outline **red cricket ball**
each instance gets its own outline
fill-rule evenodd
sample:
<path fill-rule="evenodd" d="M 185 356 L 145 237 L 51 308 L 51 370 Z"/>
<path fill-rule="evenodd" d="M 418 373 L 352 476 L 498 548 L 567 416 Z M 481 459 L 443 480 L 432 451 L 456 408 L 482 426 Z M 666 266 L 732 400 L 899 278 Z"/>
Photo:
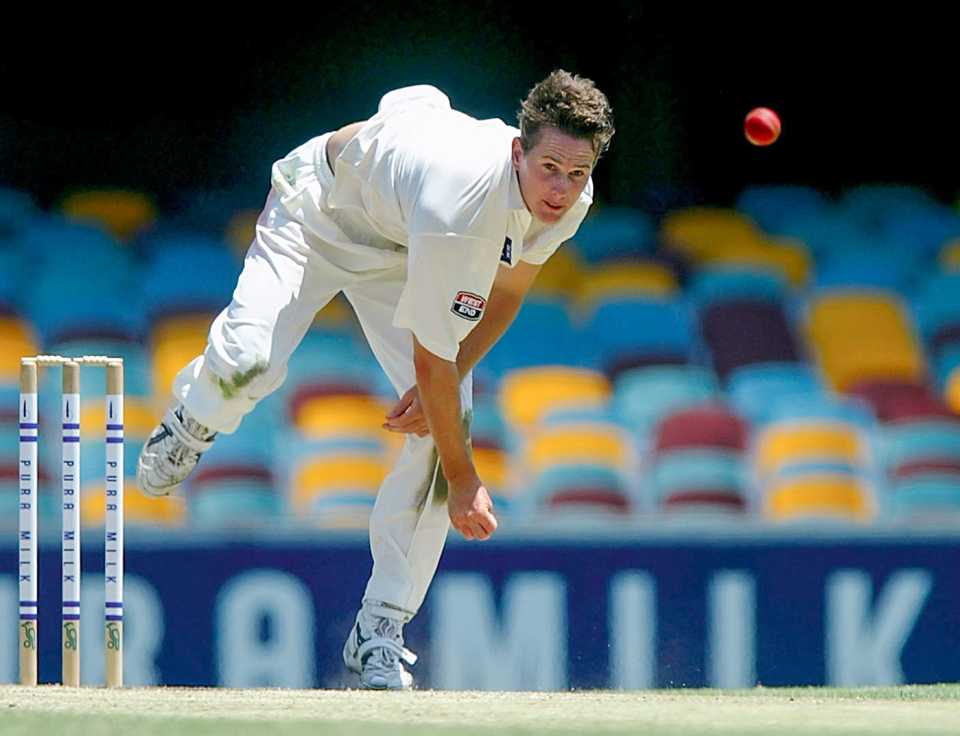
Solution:
<path fill-rule="evenodd" d="M 752 110 L 747 114 L 744 123 L 744 134 L 749 142 L 757 146 L 769 146 L 777 140 L 781 132 L 781 122 L 779 116 L 769 108 L 760 107 Z"/>

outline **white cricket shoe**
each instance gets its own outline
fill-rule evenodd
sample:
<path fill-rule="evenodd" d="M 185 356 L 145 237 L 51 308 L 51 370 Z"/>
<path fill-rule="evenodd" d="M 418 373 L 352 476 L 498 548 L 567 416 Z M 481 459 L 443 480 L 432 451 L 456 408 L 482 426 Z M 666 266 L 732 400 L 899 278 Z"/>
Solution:
<path fill-rule="evenodd" d="M 145 444 L 138 459 L 137 480 L 140 490 L 155 496 L 165 496 L 182 483 L 195 467 L 202 453 L 211 447 L 216 434 L 192 418 L 179 404 L 176 408 L 168 409 L 162 421 L 155 429 Z"/>
<path fill-rule="evenodd" d="M 412 688 L 413 677 L 402 664 L 414 665 L 418 657 L 404 646 L 401 622 L 392 618 L 376 615 L 361 608 L 355 624 L 343 648 L 343 660 L 348 669 L 360 675 L 361 688 L 381 690 L 403 690 Z"/>

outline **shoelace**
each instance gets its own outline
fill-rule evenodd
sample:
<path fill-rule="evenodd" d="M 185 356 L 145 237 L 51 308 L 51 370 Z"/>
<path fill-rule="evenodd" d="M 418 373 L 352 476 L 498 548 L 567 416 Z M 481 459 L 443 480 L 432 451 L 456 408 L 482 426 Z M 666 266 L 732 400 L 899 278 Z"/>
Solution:
<path fill-rule="evenodd" d="M 360 648 L 358 654 L 362 659 L 365 650 L 369 651 L 369 658 L 366 663 L 367 667 L 383 673 L 395 672 L 401 668 L 399 664 L 401 659 L 411 665 L 416 662 L 417 656 L 404 647 L 399 623 L 387 617 L 378 617 L 371 636 Z"/>

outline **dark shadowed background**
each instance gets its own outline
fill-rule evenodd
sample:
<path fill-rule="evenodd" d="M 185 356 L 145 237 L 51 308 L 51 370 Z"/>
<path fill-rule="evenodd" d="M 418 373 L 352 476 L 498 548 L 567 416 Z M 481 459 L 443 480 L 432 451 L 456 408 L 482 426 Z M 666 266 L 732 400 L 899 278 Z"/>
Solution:
<path fill-rule="evenodd" d="M 266 190 L 270 163 L 307 138 L 370 114 L 385 91 L 409 83 L 434 83 L 448 93 L 456 107 L 477 116 L 513 120 L 518 103 L 532 84 L 558 65 L 591 77 L 610 95 L 617 117 L 619 135 L 595 179 L 601 200 L 652 208 L 692 200 L 726 204 L 746 183 L 791 182 L 811 184 L 829 192 L 861 182 L 913 182 L 950 201 L 957 197 L 955 118 L 951 111 L 956 75 L 948 17 L 913 6 L 884 10 L 768 3 L 754 7 L 705 11 L 690 3 L 658 4 L 607 3 L 573 6 L 483 2 L 352 3 L 326 9 L 287 5 L 232 8 L 219 20 L 199 20 L 183 10 L 105 21 L 56 17 L 56 22 L 9 24 L 0 53 L 0 182 L 32 192 L 44 204 L 51 204 L 72 188 L 107 185 L 143 189 L 168 205 L 188 190 L 212 188 L 236 192 L 237 205 L 258 204 Z M 756 149 L 745 141 L 740 130 L 745 112 L 757 105 L 771 106 L 783 116 L 783 136 L 771 149 Z"/>

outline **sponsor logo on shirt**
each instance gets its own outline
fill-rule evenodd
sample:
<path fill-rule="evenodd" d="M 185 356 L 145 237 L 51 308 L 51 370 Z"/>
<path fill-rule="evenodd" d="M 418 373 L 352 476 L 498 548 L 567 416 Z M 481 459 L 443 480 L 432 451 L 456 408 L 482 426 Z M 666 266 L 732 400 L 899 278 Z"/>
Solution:
<path fill-rule="evenodd" d="M 451 311 L 458 316 L 464 319 L 472 321 L 477 321 L 481 318 L 485 304 L 485 298 L 471 292 L 461 291 L 457 293 L 452 305 Z"/>
<path fill-rule="evenodd" d="M 512 264 L 512 241 L 510 237 L 506 237 L 501 254 L 500 261 L 508 264 Z"/>

